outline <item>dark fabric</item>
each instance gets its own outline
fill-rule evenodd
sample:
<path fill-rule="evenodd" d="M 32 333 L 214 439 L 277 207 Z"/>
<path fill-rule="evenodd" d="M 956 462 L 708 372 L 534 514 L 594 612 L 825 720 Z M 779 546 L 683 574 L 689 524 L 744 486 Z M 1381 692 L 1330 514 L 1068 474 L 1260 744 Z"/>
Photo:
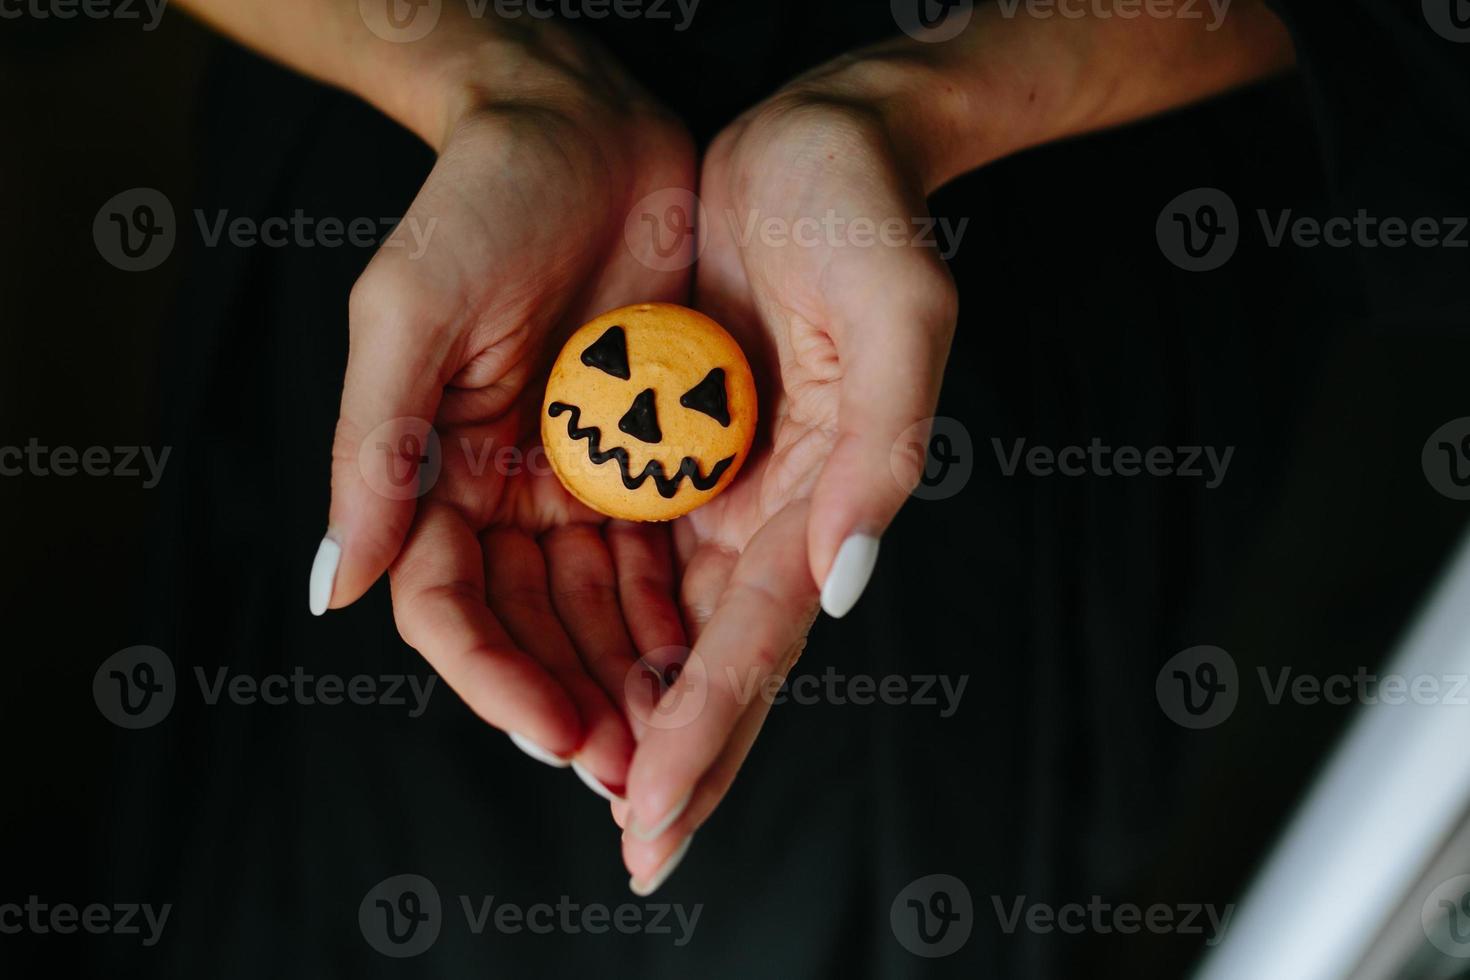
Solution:
<path fill-rule="evenodd" d="M 1463 303 L 1463 286 L 1420 275 L 1415 256 L 1342 256 L 1271 247 L 1249 232 L 1229 265 L 1208 275 L 1176 270 L 1158 251 L 1153 222 L 1166 201 L 1195 186 L 1221 187 L 1239 203 L 1325 214 L 1343 200 L 1434 214 L 1463 208 L 1464 87 L 1447 86 L 1435 45 L 1408 26 L 1366 42 L 1352 33 L 1375 21 L 1366 3 L 1324 14 L 1288 6 L 1308 71 L 1173 116 L 1001 162 L 938 193 L 933 213 L 971 221 L 954 266 L 963 312 L 939 413 L 961 421 L 973 443 L 974 476 L 956 497 L 910 503 L 891 530 L 871 591 L 846 621 L 819 620 L 797 672 L 969 678 L 960 706 L 779 705 L 734 789 L 656 902 L 703 906 L 691 943 L 669 935 L 471 935 L 457 901 L 630 903 L 608 808 L 569 775 L 534 765 L 441 688 L 422 719 L 395 708 L 215 707 L 181 696 L 167 725 L 120 739 L 113 840 L 97 863 L 117 891 L 176 902 L 166 941 L 154 949 L 98 948 L 109 976 L 974 977 L 1179 976 L 1202 950 L 1200 936 L 1005 932 L 999 911 L 1026 902 L 1231 902 L 1346 716 L 1340 708 L 1264 707 L 1258 691 L 1225 726 L 1195 733 L 1172 724 L 1155 701 L 1154 676 L 1175 652 L 1205 642 L 1231 650 L 1245 675 L 1259 665 L 1327 671 L 1380 662 L 1456 536 L 1464 510 L 1431 490 L 1418 466 L 1424 437 L 1464 409 L 1462 315 L 1418 321 L 1441 330 L 1400 332 L 1375 309 L 1442 311 Z M 369 250 L 201 248 L 195 236 L 165 359 L 168 443 L 178 447 L 139 599 L 141 635 L 168 651 L 189 688 L 194 670 L 429 674 L 394 631 L 385 583 L 352 608 L 315 621 L 305 611 L 305 581 L 327 509 L 329 450 L 346 353 L 346 295 Z M 204 118 L 204 180 L 184 213 L 397 215 L 433 162 L 423 146 L 355 102 L 226 48 L 214 64 Z M 636 21 L 596 25 L 623 60 L 705 139 L 798 70 L 893 29 L 887 3 L 704 2 L 688 33 Z M 1198 480 L 1005 476 L 994 444 L 1086 445 L 1094 436 L 1111 445 L 1236 447 L 1226 480 L 1208 491 Z M 445 902 L 445 927 L 429 953 L 399 962 L 373 952 L 358 931 L 357 906 L 372 885 L 399 872 L 431 878 Z M 909 881 L 938 872 L 963 879 L 974 902 L 973 932 L 964 949 L 944 959 L 918 959 L 894 940 L 889 905 Z M 1382 69 L 1357 74 L 1369 42 Z"/>

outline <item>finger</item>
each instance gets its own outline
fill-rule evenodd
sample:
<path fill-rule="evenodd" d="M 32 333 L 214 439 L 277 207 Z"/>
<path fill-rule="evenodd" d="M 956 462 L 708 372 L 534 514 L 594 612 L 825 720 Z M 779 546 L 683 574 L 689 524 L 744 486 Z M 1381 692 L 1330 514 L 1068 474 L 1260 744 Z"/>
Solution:
<path fill-rule="evenodd" d="M 328 531 L 311 570 L 310 607 L 314 615 L 353 603 L 376 581 L 397 555 L 412 521 L 421 488 L 419 477 L 422 464 L 435 453 L 432 423 L 442 395 L 445 350 L 438 324 L 422 319 L 428 305 L 418 303 L 403 260 L 380 254 L 354 288 L 349 306 L 350 346 L 339 417 L 332 450 L 332 490 Z"/>
<path fill-rule="evenodd" d="M 759 697 L 745 710 L 723 751 L 699 782 L 686 809 L 662 835 L 652 841 L 645 841 L 627 832 L 622 839 L 623 860 L 630 873 L 629 887 L 640 896 L 652 894 L 673 872 L 688 851 L 685 844 L 725 798 L 767 718 L 772 704 L 771 698 Z M 629 806 L 624 803 L 614 809 L 614 818 L 620 827 L 625 827 Z M 787 658 L 787 671 L 796 659 L 794 655 Z"/>
<path fill-rule="evenodd" d="M 665 696 L 665 701 L 691 705 L 683 724 L 649 730 L 641 740 L 629 771 L 627 798 L 631 806 L 630 833 L 647 841 L 658 838 L 688 804 L 694 789 L 726 746 L 748 706 L 771 677 L 783 673 L 786 659 L 809 628 L 817 597 L 804 549 L 809 503 L 797 500 L 773 517 L 751 540 L 740 557 L 715 611 L 678 679 Z"/>
<path fill-rule="evenodd" d="M 916 248 L 906 248 L 879 280 L 889 285 L 847 306 L 862 311 L 858 321 L 843 324 L 836 339 L 841 367 L 836 441 L 814 487 L 808 541 L 811 574 L 822 585 L 821 604 L 827 614 L 840 618 L 852 608 L 865 588 L 877 558 L 879 539 L 922 475 L 928 430 L 920 424 L 933 415 L 954 328 L 956 305 L 953 282 L 940 259 Z"/>
<path fill-rule="evenodd" d="M 589 775 L 601 785 L 593 789 L 608 796 L 622 796 L 633 743 L 628 727 L 603 690 L 589 677 L 552 605 L 546 563 L 540 545 L 526 533 L 501 528 L 482 535 L 487 599 L 511 637 L 550 672 L 573 699 L 587 735 L 573 756 L 562 756 L 567 763 L 575 760 L 583 780 Z"/>
<path fill-rule="evenodd" d="M 405 642 L 417 649 L 476 714 L 497 728 L 531 740 L 554 753 L 570 755 L 583 740 L 582 720 L 566 692 L 542 666 L 518 648 L 486 605 L 480 543 L 456 511 L 446 505 L 430 503 L 425 506 L 390 574 L 395 621 Z"/>
<path fill-rule="evenodd" d="M 607 540 L 617 572 L 620 603 L 640 659 L 634 671 L 625 680 L 625 708 L 636 738 L 641 738 L 649 723 L 658 723 L 658 704 L 689 653 L 689 638 L 675 599 L 677 584 L 671 543 L 667 526 L 613 520 L 606 527 Z"/>
<path fill-rule="evenodd" d="M 596 680 L 610 700 L 626 713 L 625 681 L 638 659 L 619 602 L 617 578 L 610 552 L 597 526 L 587 523 L 560 525 L 540 538 L 549 574 L 549 585 L 553 606 L 588 673 Z"/>
<path fill-rule="evenodd" d="M 648 729 L 678 729 L 683 727 L 703 705 L 697 698 L 703 692 L 702 673 L 692 679 L 697 694 L 688 698 L 689 684 L 670 693 L 687 664 L 690 650 L 683 645 L 658 648 L 644 655 L 629 682 L 627 707 L 637 738 L 641 739 Z M 680 627 L 691 643 L 696 643 L 733 571 L 738 554 L 710 545 L 699 546 L 688 532 L 688 526 L 681 522 L 675 527 L 682 531 L 688 550 L 679 584 L 680 613 L 676 614 L 688 628 Z"/>
<path fill-rule="evenodd" d="M 659 670 L 667 666 L 661 659 L 661 654 L 670 649 L 687 649 L 686 631 L 675 602 L 676 586 L 672 551 L 666 526 L 622 521 L 610 521 L 605 528 L 606 540 L 617 575 L 617 588 L 624 616 L 638 654 Z"/>

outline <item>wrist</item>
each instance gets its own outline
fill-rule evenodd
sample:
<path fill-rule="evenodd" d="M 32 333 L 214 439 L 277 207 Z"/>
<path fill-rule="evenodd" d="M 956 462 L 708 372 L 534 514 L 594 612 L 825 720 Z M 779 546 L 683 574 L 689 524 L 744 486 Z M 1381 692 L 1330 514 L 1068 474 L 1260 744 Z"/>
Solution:
<path fill-rule="evenodd" d="M 845 55 L 792 82 L 783 93 L 793 98 L 842 103 L 863 109 L 878 119 L 900 161 L 927 195 L 959 174 L 1011 153 L 1023 144 L 1012 128 L 987 100 L 979 99 L 959 66 L 950 63 L 944 45 L 926 44 L 904 38 Z"/>
<path fill-rule="evenodd" d="M 463 17 L 453 20 L 446 4 L 445 17 L 430 35 L 416 42 L 380 48 L 381 58 L 360 60 L 362 71 L 349 87 L 440 152 L 452 134 L 471 117 L 527 109 L 548 112 L 586 124 L 607 124 L 632 107 L 637 95 L 621 73 L 597 49 L 554 24 L 540 21 L 525 25 Z"/>

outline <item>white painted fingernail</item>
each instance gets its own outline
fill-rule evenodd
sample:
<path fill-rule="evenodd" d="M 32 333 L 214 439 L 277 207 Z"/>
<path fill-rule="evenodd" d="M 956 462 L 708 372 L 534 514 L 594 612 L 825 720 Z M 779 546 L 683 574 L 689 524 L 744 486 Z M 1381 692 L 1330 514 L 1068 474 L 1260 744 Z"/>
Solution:
<path fill-rule="evenodd" d="M 631 815 L 629 821 L 629 829 L 636 838 L 646 842 L 655 840 L 670 827 L 686 809 L 692 797 L 692 789 L 679 801 L 656 823 L 645 829 L 641 823 L 636 813 Z"/>
<path fill-rule="evenodd" d="M 341 544 L 329 533 L 321 542 L 312 565 L 309 580 L 309 609 L 313 616 L 321 616 L 326 612 L 331 601 L 336 575 L 342 552 Z"/>
<path fill-rule="evenodd" d="M 860 597 L 869 581 L 877 560 L 880 542 L 877 537 L 864 534 L 852 534 L 844 541 L 839 550 L 821 592 L 821 604 L 824 611 L 833 618 L 841 618 L 851 610 Z"/>
<path fill-rule="evenodd" d="M 629 883 L 630 890 L 639 897 L 645 897 L 650 895 L 658 889 L 676 869 L 687 853 L 692 843 L 693 835 L 691 834 L 679 845 L 659 869 L 645 882 L 640 882 L 635 878 L 630 878 Z"/>
<path fill-rule="evenodd" d="M 510 739 L 519 749 L 532 758 L 547 765 L 557 768 L 565 768 L 570 764 L 569 760 L 554 754 L 524 736 L 517 733 L 508 733 Z"/>
<path fill-rule="evenodd" d="M 570 764 L 572 770 L 585 785 L 597 794 L 610 802 L 618 802 L 624 798 L 614 793 L 594 775 L 574 759 Z"/>

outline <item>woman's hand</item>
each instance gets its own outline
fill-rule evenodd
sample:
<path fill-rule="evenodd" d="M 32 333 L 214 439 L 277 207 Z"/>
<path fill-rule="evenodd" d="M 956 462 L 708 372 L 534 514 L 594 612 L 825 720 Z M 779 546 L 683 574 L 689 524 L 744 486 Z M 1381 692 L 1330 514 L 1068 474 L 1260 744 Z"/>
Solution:
<path fill-rule="evenodd" d="M 675 544 L 683 573 L 680 596 L 695 648 L 666 696 L 668 724 L 651 724 L 639 743 L 629 776 L 627 805 L 614 804 L 614 817 L 628 826 L 623 852 L 637 891 L 658 883 L 667 864 L 723 797 L 770 709 L 760 691 L 783 678 L 798 654 L 820 602 L 829 614 L 841 617 L 855 603 L 872 570 L 880 537 L 922 472 L 924 434 L 914 429 L 932 415 L 956 319 L 956 292 L 947 267 L 921 233 L 927 213 L 920 169 L 894 137 L 882 106 L 843 96 L 824 80 L 799 83 L 738 120 L 715 141 L 704 163 L 701 193 L 710 234 L 696 272 L 697 305 L 737 334 L 758 373 L 769 433 L 735 483 L 720 497 L 675 524 Z"/>
<path fill-rule="evenodd" d="M 661 271 L 640 260 L 625 240 L 625 219 L 650 192 L 694 186 L 693 148 L 683 129 L 657 109 L 596 51 L 547 26 L 523 37 L 480 44 L 448 67 L 450 108 L 418 128 L 429 133 L 445 124 L 439 160 L 400 225 L 400 233 L 417 235 L 424 251 L 386 244 L 355 285 L 349 305 L 350 353 L 334 447 L 329 530 L 311 575 L 313 613 L 353 603 L 390 566 L 395 616 L 401 633 L 484 720 L 508 732 L 530 753 L 558 765 L 574 758 L 581 776 L 616 794 L 623 786 L 633 741 L 623 715 L 624 683 L 636 653 L 685 642 L 672 601 L 666 530 L 613 526 L 568 496 L 537 453 L 540 380 L 568 331 L 609 308 L 643 300 L 686 300 L 688 270 Z M 478 57 L 495 80 L 480 81 Z"/>
<path fill-rule="evenodd" d="M 956 316 L 956 291 L 924 228 L 926 195 L 956 176 L 1025 147 L 1137 119 L 1262 77 L 1291 63 L 1291 49 L 1282 25 L 1259 0 L 1241 3 L 1217 32 L 1191 20 L 1009 19 L 995 6 L 980 7 L 962 34 L 940 44 L 902 37 L 838 59 L 804 77 L 737 121 L 716 141 L 703 165 L 701 188 L 710 235 L 696 274 L 697 305 L 736 332 L 762 377 L 771 438 L 726 494 L 677 524 L 675 540 L 684 571 L 680 595 L 696 647 L 666 696 L 668 721 L 641 737 L 629 775 L 627 804 L 614 804 L 614 818 L 628 827 L 623 854 L 638 890 L 658 885 L 682 855 L 685 842 L 724 796 L 770 707 L 760 693 L 780 681 L 798 655 L 817 602 L 837 617 L 849 610 L 868 579 L 880 535 L 922 472 L 927 433 Z"/>

